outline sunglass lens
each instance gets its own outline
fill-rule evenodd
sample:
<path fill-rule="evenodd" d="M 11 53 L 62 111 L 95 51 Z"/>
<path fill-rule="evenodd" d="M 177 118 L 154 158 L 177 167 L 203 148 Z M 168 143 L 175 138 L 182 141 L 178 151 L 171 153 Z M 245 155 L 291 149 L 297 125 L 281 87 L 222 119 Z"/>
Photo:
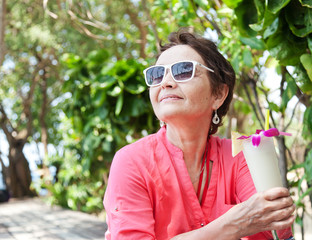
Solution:
<path fill-rule="evenodd" d="M 194 67 L 192 62 L 181 62 L 174 64 L 171 69 L 173 77 L 178 81 L 184 81 L 189 80 L 192 76 Z"/>
<path fill-rule="evenodd" d="M 160 84 L 162 80 L 164 75 L 165 69 L 165 68 L 160 66 L 156 66 L 151 68 L 146 71 L 146 77 L 147 81 L 150 86 Z"/>

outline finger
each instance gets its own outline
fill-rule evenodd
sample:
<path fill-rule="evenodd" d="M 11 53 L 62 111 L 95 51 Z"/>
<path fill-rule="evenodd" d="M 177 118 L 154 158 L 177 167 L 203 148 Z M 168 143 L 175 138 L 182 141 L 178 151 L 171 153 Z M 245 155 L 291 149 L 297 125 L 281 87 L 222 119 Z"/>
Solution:
<path fill-rule="evenodd" d="M 258 225 L 258 226 L 262 226 L 266 228 L 269 227 L 270 227 L 270 225 L 276 222 L 281 222 L 286 221 L 293 216 L 294 215 L 292 215 L 295 210 L 295 206 L 294 204 L 290 206 L 282 209 L 269 211 L 262 211 L 262 214 L 258 214 L 253 216 L 252 221 L 254 223 Z"/>
<path fill-rule="evenodd" d="M 255 204 L 251 205 L 254 210 L 258 209 L 258 214 L 263 215 L 270 214 L 270 213 L 275 211 L 280 210 L 291 207 L 292 209 L 293 207 L 293 200 L 290 196 L 286 197 L 278 198 L 271 201 L 265 200 L 261 201 L 261 195 L 257 197 L 259 198 L 255 198 Z"/>
<path fill-rule="evenodd" d="M 285 208 L 274 211 L 268 214 L 267 219 L 268 222 L 276 222 L 286 220 L 293 215 L 293 214 L 295 210 L 295 206 L 294 204 L 290 206 Z"/>
<path fill-rule="evenodd" d="M 264 198 L 269 201 L 271 201 L 279 198 L 286 197 L 290 196 L 290 194 L 287 188 L 281 187 L 275 187 L 277 188 L 273 188 L 268 190 L 264 192 Z"/>
<path fill-rule="evenodd" d="M 288 218 L 280 221 L 274 222 L 273 221 L 270 225 L 270 229 L 267 230 L 280 230 L 285 229 L 291 227 L 294 222 L 296 217 L 295 215 L 292 215 Z"/>
<path fill-rule="evenodd" d="M 288 197 L 284 197 L 276 199 L 272 201 L 268 201 L 270 204 L 272 208 L 272 210 L 284 209 L 285 208 L 293 206 L 294 203 L 292 198 L 290 196 Z"/>

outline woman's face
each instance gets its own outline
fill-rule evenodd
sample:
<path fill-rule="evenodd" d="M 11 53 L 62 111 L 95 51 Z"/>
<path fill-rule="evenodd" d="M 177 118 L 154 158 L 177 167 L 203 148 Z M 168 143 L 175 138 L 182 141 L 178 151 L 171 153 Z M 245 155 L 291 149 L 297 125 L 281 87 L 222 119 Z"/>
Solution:
<path fill-rule="evenodd" d="M 176 120 L 184 120 L 188 121 L 199 120 L 204 120 L 210 122 L 211 116 L 213 111 L 222 105 L 218 100 L 218 98 L 212 92 L 210 83 L 206 69 L 197 65 L 194 78 L 189 81 L 176 83 L 172 78 L 168 70 L 160 86 L 150 87 L 150 99 L 155 113 L 159 120 L 169 123 Z M 156 65 L 165 65 L 184 60 L 193 60 L 205 65 L 204 61 L 198 53 L 188 45 L 178 45 L 168 49 L 161 54 L 157 61 Z"/>

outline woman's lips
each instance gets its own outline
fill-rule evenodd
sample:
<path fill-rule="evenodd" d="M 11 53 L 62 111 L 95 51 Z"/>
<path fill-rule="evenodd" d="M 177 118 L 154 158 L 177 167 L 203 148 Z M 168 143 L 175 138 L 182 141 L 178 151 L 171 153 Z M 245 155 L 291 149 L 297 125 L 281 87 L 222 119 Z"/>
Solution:
<path fill-rule="evenodd" d="M 165 95 L 160 98 L 160 102 L 170 100 L 176 100 L 183 99 L 177 95 L 171 94 L 167 94 L 169 95 Z"/>

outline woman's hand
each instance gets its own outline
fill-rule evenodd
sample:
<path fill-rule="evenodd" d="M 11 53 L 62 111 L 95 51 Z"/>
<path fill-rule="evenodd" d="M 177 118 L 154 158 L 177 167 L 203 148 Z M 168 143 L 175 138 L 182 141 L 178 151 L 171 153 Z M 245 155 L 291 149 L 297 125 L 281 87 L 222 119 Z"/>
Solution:
<path fill-rule="evenodd" d="M 293 214 L 295 207 L 292 199 L 290 196 L 289 191 L 285 188 L 279 187 L 255 194 L 246 201 L 231 208 L 227 213 L 222 216 L 226 218 L 226 223 L 233 233 L 234 231 L 238 238 L 254 234 L 260 232 L 272 230 L 279 230 L 287 228 L 293 224 L 295 217 Z"/>

